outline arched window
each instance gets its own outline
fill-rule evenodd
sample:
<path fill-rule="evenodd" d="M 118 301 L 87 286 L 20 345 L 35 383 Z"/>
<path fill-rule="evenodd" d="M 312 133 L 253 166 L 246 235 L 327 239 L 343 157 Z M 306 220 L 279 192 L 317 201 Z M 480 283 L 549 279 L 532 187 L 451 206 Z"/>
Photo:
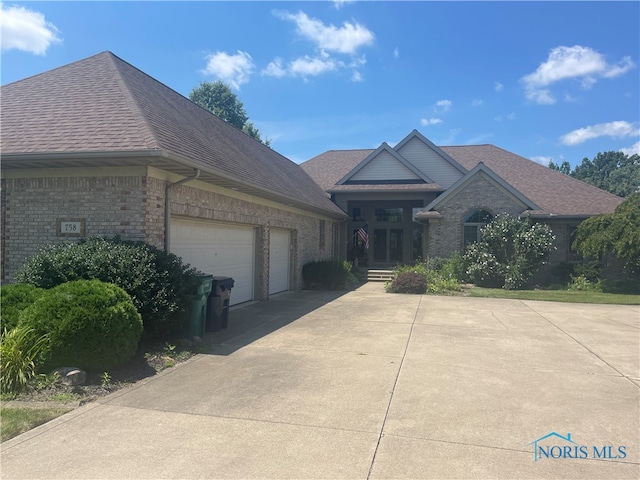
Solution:
<path fill-rule="evenodd" d="M 482 209 L 475 209 L 468 212 L 464 219 L 463 230 L 464 249 L 470 244 L 479 242 L 481 238 L 481 228 L 483 227 L 493 219 L 493 215 L 487 211 Z"/>

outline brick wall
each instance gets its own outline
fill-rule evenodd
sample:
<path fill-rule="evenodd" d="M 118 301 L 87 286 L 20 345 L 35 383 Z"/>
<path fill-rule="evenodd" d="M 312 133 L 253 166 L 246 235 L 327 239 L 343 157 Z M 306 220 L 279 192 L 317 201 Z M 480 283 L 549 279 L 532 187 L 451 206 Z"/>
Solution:
<path fill-rule="evenodd" d="M 484 209 L 495 215 L 501 213 L 508 213 L 516 216 L 526 208 L 524 204 L 509 193 L 484 173 L 479 171 L 479 174 L 460 190 L 445 200 L 436 208 L 444 217 L 440 220 L 429 224 L 428 233 L 428 256 L 433 257 L 449 257 L 457 252 L 462 252 L 463 246 L 463 225 L 465 215 L 470 211 L 476 209 Z"/>
<path fill-rule="evenodd" d="M 84 219 L 85 229 L 84 236 L 120 236 L 127 239 L 143 240 L 146 234 L 145 230 L 144 201 L 146 197 L 142 176 L 122 177 L 99 177 L 27 178 L 2 178 L 3 201 L 2 206 L 3 280 L 11 280 L 26 258 L 35 252 L 38 246 L 52 243 L 76 241 L 81 237 L 62 237 L 58 231 L 58 221 Z"/>
<path fill-rule="evenodd" d="M 160 249 L 164 247 L 164 209 L 166 180 L 146 175 L 85 176 L 42 178 L 2 178 L 2 281 L 12 281 L 17 270 L 28 256 L 34 253 L 38 246 L 54 243 L 78 241 L 79 237 L 64 237 L 59 235 L 57 226 L 60 219 L 83 219 L 85 227 L 84 237 L 120 235 L 124 239 L 147 241 Z M 258 197 L 246 197 L 252 200 L 236 198 L 202 188 L 195 188 L 187 183 L 172 190 L 171 214 L 196 218 L 255 226 L 259 231 L 257 247 L 258 290 L 260 299 L 268 298 L 269 238 L 270 228 L 286 229 L 292 231 L 292 268 L 294 273 L 291 289 L 302 287 L 301 269 L 304 264 L 313 260 L 332 258 L 334 220 L 296 210 L 278 207 L 274 202 L 261 201 Z M 324 220 L 327 238 L 322 249 L 319 244 L 320 220 Z"/>

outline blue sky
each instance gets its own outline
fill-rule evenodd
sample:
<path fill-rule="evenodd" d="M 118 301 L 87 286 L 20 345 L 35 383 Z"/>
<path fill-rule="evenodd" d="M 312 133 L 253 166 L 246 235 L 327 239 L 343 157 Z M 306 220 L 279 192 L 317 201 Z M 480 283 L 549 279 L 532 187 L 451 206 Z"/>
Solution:
<path fill-rule="evenodd" d="M 393 146 L 415 128 L 438 145 L 493 144 L 542 163 L 569 161 L 572 166 L 603 151 L 621 150 L 628 154 L 640 152 L 640 2 L 207 2 L 2 2 L 2 32 L 1 81 L 2 85 L 108 50 L 185 96 L 201 82 L 221 79 L 231 85 L 257 128 L 272 141 L 272 147 L 298 164 L 330 149 L 377 148 L 384 140 Z"/>

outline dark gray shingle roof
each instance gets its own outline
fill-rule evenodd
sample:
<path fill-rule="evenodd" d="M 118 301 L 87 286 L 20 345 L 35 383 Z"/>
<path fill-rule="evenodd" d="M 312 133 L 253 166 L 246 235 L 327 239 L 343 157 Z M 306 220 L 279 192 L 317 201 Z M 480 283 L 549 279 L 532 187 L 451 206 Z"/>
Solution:
<path fill-rule="evenodd" d="M 269 198 L 281 197 L 282 201 L 336 216 L 343 213 L 298 165 L 235 128 L 158 81 L 109 52 L 104 53 L 1 87 L 1 126 L 0 152 L 4 155 L 74 153 L 109 153 L 145 151 L 163 151 L 173 160 L 183 159 L 193 166 L 249 185 L 267 193 Z"/>
<path fill-rule="evenodd" d="M 611 212 L 624 200 L 615 195 L 587 184 L 508 151 L 492 145 L 471 145 L 469 146 L 456 146 L 440 147 L 443 151 L 469 171 L 482 162 L 518 191 L 539 206 L 541 210 L 531 213 L 545 215 L 572 216 L 588 216 Z M 338 191 L 340 187 L 335 184 L 346 175 L 371 153 L 373 149 L 328 151 L 301 164 L 301 167 L 326 191 Z"/>

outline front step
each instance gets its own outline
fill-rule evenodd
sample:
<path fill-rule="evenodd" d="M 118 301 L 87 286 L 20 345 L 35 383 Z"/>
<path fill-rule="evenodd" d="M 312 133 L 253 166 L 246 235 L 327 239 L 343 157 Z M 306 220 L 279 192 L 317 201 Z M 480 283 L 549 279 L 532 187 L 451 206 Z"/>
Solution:
<path fill-rule="evenodd" d="M 393 270 L 369 269 L 367 276 L 368 281 L 372 281 L 381 282 L 391 281 L 393 277 Z"/>

